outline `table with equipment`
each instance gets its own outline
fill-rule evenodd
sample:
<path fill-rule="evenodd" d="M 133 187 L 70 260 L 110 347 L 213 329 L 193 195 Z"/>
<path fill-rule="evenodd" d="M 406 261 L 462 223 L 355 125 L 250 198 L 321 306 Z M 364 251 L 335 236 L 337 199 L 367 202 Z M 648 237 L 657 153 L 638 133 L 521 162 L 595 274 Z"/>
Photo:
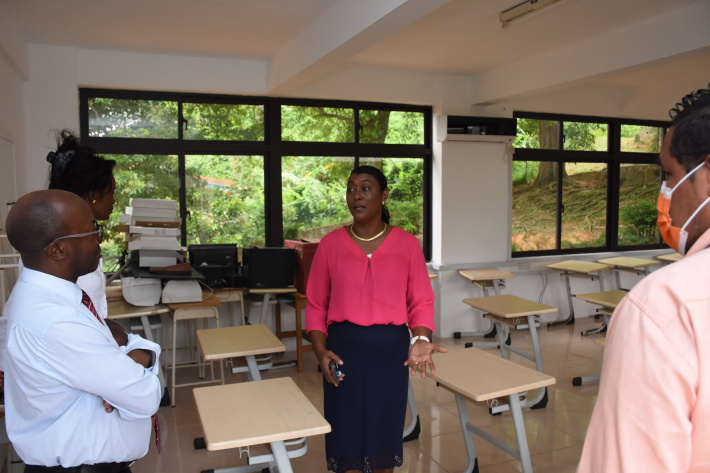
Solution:
<path fill-rule="evenodd" d="M 235 448 L 246 448 L 247 454 L 249 446 L 269 443 L 273 453 L 248 457 L 248 464 L 244 466 L 216 469 L 213 473 L 239 473 L 261 471 L 266 463 L 270 472 L 272 466 L 277 466 L 279 473 L 293 473 L 290 459 L 304 455 L 307 450 L 306 437 L 330 432 L 331 428 L 328 423 L 298 387 L 291 378 L 286 377 L 266 380 L 197 388 L 193 391 L 199 416 L 204 430 L 207 449 L 211 451 Z M 292 439 L 299 439 L 297 448 L 290 450 L 286 448 Z"/>
<path fill-rule="evenodd" d="M 471 348 L 435 355 L 434 360 L 437 372 L 429 376 L 455 395 L 460 421 L 468 458 L 468 463 L 464 473 L 471 473 L 478 470 L 478 463 L 472 432 L 520 461 L 523 473 L 532 473 L 532 467 L 523 418 L 520 394 L 529 390 L 540 388 L 545 389 L 556 382 L 554 377 L 508 361 L 476 348 Z M 517 451 L 498 439 L 470 424 L 466 400 L 484 402 L 503 396 L 508 396 L 518 447 Z"/>
<path fill-rule="evenodd" d="M 463 302 L 484 312 L 484 316 L 489 318 L 496 324 L 499 348 L 503 358 L 508 359 L 510 351 L 536 363 L 537 370 L 544 374 L 544 370 L 539 341 L 536 329 L 540 324 L 540 314 L 557 312 L 558 308 L 512 295 L 506 294 L 502 295 L 463 299 Z M 512 346 L 506 346 L 503 326 L 507 326 L 515 330 L 529 329 L 533 350 L 533 356 Z M 526 400 L 522 402 L 522 407 L 543 408 L 547 405 L 547 390 L 544 387 L 533 401 Z M 509 409 L 508 405 L 502 405 L 491 408 L 492 415 Z"/>

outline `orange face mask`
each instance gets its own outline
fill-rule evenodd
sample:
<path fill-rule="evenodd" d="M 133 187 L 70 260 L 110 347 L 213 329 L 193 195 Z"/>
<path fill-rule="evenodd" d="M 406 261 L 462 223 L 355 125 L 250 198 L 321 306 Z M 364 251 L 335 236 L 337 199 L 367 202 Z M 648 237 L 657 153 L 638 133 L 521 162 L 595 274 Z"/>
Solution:
<path fill-rule="evenodd" d="M 688 225 L 698 213 L 710 200 L 710 198 L 706 199 L 694 212 L 685 223 L 682 228 L 672 226 L 670 214 L 669 215 L 672 194 L 682 183 L 706 163 L 703 162 L 687 174 L 671 189 L 666 185 L 666 181 L 663 181 L 657 203 L 657 212 L 658 210 L 657 224 L 661 236 L 668 245 L 682 255 L 685 256 L 688 236 L 686 229 Z"/>

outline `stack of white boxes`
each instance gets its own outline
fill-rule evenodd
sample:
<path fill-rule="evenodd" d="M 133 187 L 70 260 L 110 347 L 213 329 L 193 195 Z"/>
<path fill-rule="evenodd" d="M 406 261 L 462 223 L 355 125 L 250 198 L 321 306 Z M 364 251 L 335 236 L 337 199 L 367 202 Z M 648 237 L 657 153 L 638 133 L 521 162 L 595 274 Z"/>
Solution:
<path fill-rule="evenodd" d="M 123 228 L 126 233 L 127 247 L 128 251 L 139 251 L 139 267 L 163 267 L 177 264 L 179 256 L 180 220 L 177 210 L 177 201 L 173 200 L 137 198 L 131 198 L 124 214 L 120 215 L 120 222 L 124 224 Z"/>

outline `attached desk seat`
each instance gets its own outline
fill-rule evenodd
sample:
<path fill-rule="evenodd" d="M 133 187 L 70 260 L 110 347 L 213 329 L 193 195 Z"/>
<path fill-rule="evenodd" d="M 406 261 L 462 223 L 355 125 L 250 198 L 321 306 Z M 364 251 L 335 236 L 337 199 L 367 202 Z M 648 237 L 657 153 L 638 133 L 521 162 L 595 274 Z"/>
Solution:
<path fill-rule="evenodd" d="M 468 269 L 458 270 L 458 274 L 471 281 L 472 284 L 482 289 L 484 296 L 489 296 L 488 288 L 493 288 L 495 295 L 500 295 L 500 288 L 505 286 L 505 280 L 515 278 L 513 274 L 501 270 L 497 268 L 479 268 L 475 269 Z M 495 338 L 496 334 L 496 325 L 492 323 L 490 329 L 479 332 L 454 332 L 454 338 L 459 339 L 462 337 L 476 337 Z M 497 345 L 496 341 L 488 343 L 482 343 L 470 344 L 470 346 L 477 346 L 481 347 L 488 346 L 492 347 Z"/>
<path fill-rule="evenodd" d="M 683 256 L 676 252 L 674 253 L 667 254 L 661 255 L 656 255 L 655 258 L 656 258 L 664 263 L 672 263 L 680 260 L 684 257 Z"/>
<path fill-rule="evenodd" d="M 585 301 L 602 306 L 598 312 L 604 315 L 605 319 L 603 327 L 607 327 L 614 310 L 628 292 L 621 290 L 611 290 L 592 293 L 579 294 L 575 297 Z M 573 386 L 579 386 L 583 383 L 600 380 L 600 375 L 592 375 L 573 378 Z M 598 333 L 599 329 L 582 332 L 582 337 L 591 333 Z M 595 339 L 595 342 L 600 339 Z"/>
<path fill-rule="evenodd" d="M 540 314 L 556 312 L 558 308 L 539 303 L 515 296 L 507 294 L 503 295 L 464 299 L 463 302 L 484 312 L 485 316 L 489 317 L 497 327 L 498 345 L 503 358 L 508 359 L 510 351 L 536 363 L 537 371 L 544 373 L 543 363 L 536 329 L 540 324 L 539 318 Z M 506 345 L 502 319 L 512 320 L 515 327 L 519 329 L 525 328 L 529 329 L 534 354 L 530 355 L 512 346 Z M 544 387 L 533 401 L 524 400 L 522 407 L 543 408 L 547 405 L 547 392 Z M 491 408 L 491 413 L 494 414 L 509 409 L 509 405 L 502 405 Z M 527 322 L 521 325 L 521 319 Z"/>
<path fill-rule="evenodd" d="M 263 324 L 197 330 L 197 336 L 198 342 L 205 361 L 221 360 L 229 358 L 244 357 L 247 363 L 247 367 L 232 367 L 232 373 L 247 372 L 249 381 L 261 380 L 260 370 L 257 365 L 256 356 L 260 355 L 284 352 L 286 348 L 267 326 Z M 224 383 L 223 363 L 219 363 L 222 377 L 222 385 Z"/>
<path fill-rule="evenodd" d="M 290 377 L 199 388 L 193 390 L 199 416 L 204 430 L 207 449 L 211 451 L 247 447 L 254 445 L 269 443 L 273 454 L 248 457 L 248 465 L 214 470 L 214 473 L 237 473 L 255 470 L 253 465 L 267 463 L 269 470 L 275 465 L 280 473 L 293 473 L 289 459 L 301 456 L 307 452 L 307 444 L 304 438 L 301 447 L 290 451 L 286 448 L 287 440 L 328 433 L 332 428 Z"/>
<path fill-rule="evenodd" d="M 600 291 L 604 291 L 603 275 L 602 271 L 613 268 L 613 266 L 609 264 L 571 260 L 546 265 L 548 269 L 561 271 L 561 276 L 565 278 L 566 288 L 569 307 L 569 315 L 566 320 L 548 323 L 548 327 L 573 324 L 575 319 L 574 310 L 570 280 L 571 277 L 578 278 L 584 278 L 592 280 L 598 279 Z"/>
<path fill-rule="evenodd" d="M 455 395 L 460 421 L 468 458 L 468 463 L 464 473 L 471 473 L 478 470 L 477 457 L 472 432 L 520 461 L 523 473 L 532 473 L 532 467 L 521 407 L 520 393 L 539 388 L 545 389 L 556 382 L 554 377 L 516 364 L 475 348 L 471 348 L 435 355 L 436 374 L 428 375 Z M 502 396 L 508 396 L 518 445 L 517 451 L 498 439 L 470 424 L 466 400 L 485 402 Z"/>

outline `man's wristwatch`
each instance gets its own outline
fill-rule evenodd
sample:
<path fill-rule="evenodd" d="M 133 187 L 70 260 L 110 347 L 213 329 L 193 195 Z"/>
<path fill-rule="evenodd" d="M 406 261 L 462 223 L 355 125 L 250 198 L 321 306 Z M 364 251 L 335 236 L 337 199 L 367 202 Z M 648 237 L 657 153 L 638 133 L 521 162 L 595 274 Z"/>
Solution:
<path fill-rule="evenodd" d="M 410 346 L 414 344 L 417 340 L 423 340 L 427 342 L 430 342 L 429 338 L 425 336 L 421 335 L 417 335 L 419 336 L 412 337 L 412 338 L 410 341 Z"/>

